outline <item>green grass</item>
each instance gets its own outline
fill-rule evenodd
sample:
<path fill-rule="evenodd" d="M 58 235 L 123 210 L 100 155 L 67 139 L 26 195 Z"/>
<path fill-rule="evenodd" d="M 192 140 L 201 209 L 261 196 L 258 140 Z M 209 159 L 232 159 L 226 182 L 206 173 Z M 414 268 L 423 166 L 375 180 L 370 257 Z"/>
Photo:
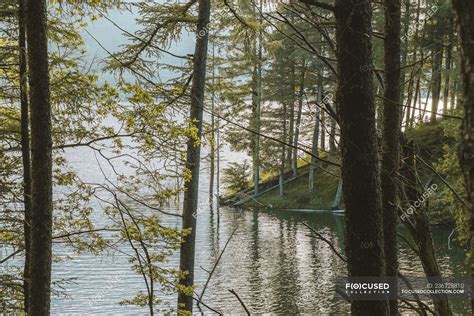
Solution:
<path fill-rule="evenodd" d="M 297 179 L 285 184 L 284 189 L 284 196 L 279 196 L 279 187 L 255 199 L 259 202 L 252 201 L 246 204 L 246 206 L 259 208 L 263 205 L 267 205 L 271 204 L 273 208 L 280 209 L 290 208 L 301 209 L 330 209 L 332 205 L 337 189 L 338 182 L 338 178 L 325 172 L 317 167 L 315 178 L 315 189 L 313 193 L 309 192 L 308 182 L 309 174 L 304 174 Z M 334 174 L 337 174 L 336 168 L 332 167 L 327 167 L 325 170 Z M 302 173 L 306 172 L 309 168 L 305 167 L 300 169 L 301 174 Z"/>

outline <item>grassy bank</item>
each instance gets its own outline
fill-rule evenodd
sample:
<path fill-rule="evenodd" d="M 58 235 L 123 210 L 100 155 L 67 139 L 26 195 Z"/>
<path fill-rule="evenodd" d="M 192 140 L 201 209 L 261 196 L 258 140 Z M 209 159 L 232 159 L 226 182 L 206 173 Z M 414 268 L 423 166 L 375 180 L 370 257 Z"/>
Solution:
<path fill-rule="evenodd" d="M 300 169 L 301 176 L 294 180 L 289 182 L 284 185 L 284 195 L 280 196 L 279 187 L 273 190 L 260 196 L 254 201 L 247 203 L 246 206 L 253 207 L 260 207 L 272 204 L 272 208 L 281 209 L 291 208 L 302 209 L 330 209 L 337 191 L 338 181 L 338 177 L 334 176 L 338 174 L 336 167 L 327 167 L 322 170 L 317 167 L 315 174 L 315 179 L 314 192 L 309 192 L 309 182 L 308 167 L 306 166 Z"/>

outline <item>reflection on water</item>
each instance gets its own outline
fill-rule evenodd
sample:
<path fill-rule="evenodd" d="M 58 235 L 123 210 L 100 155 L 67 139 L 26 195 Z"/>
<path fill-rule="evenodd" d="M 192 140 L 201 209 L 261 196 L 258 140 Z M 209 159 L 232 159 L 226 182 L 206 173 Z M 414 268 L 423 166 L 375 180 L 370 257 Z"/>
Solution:
<path fill-rule="evenodd" d="M 305 213 L 282 211 L 261 212 L 253 211 L 240 211 L 223 208 L 219 220 L 204 209 L 198 216 L 196 272 L 197 293 L 200 293 L 208 274 L 204 269 L 209 270 L 220 254 L 228 238 L 234 229 L 238 227 L 211 279 L 203 299 L 207 304 L 226 313 L 244 312 L 239 302 L 228 290 L 234 289 L 253 313 L 272 312 L 279 314 L 347 312 L 350 308 L 347 304 L 336 298 L 333 289 L 336 277 L 345 274 L 345 265 L 323 241 L 311 237 L 308 228 L 301 223 L 308 223 L 339 249 L 343 248 L 343 216 L 329 212 Z M 55 280 L 62 277 L 77 277 L 76 283 L 66 286 L 70 299 L 54 298 L 53 313 L 82 313 L 147 314 L 147 310 L 118 305 L 119 301 L 132 296 L 144 287 L 140 277 L 130 272 L 126 255 L 119 253 L 98 257 L 82 255 L 70 261 L 54 265 Z M 464 270 L 463 260 L 464 250 L 455 245 L 449 251 L 447 241 L 450 230 L 435 226 L 434 233 L 436 249 L 444 274 L 462 275 Z M 412 251 L 405 244 L 400 244 L 400 268 L 407 275 L 423 275 L 422 268 Z M 175 304 L 175 296 L 161 293 L 160 297 L 165 301 L 160 307 L 160 311 L 171 310 Z M 170 265 L 177 265 L 180 258 L 176 255 L 171 258 Z M 180 225 L 174 218 L 167 225 Z M 458 302 L 456 308 L 459 312 L 461 307 Z"/>

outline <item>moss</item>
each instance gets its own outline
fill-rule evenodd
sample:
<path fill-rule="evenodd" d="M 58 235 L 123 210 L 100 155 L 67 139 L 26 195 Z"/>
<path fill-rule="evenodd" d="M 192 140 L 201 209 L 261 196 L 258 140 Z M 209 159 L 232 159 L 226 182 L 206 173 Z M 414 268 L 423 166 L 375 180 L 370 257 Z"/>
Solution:
<path fill-rule="evenodd" d="M 445 135 L 444 131 L 443 124 L 441 124 L 442 120 L 435 123 L 425 123 L 417 125 L 415 128 L 407 130 L 406 133 L 407 138 L 409 141 L 414 140 L 421 156 L 426 162 L 432 163 L 437 161 L 442 158 L 444 153 L 443 148 L 444 145 L 453 145 L 455 141 L 454 139 Z"/>

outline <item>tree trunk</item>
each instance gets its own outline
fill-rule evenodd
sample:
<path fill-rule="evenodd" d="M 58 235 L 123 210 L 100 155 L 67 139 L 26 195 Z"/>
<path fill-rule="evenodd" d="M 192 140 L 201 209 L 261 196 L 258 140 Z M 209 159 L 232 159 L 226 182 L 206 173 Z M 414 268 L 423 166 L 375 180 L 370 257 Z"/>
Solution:
<path fill-rule="evenodd" d="M 453 5 L 457 14 L 457 21 L 459 28 L 461 47 L 461 67 L 463 87 L 463 98 L 464 118 L 462 126 L 462 141 L 460 153 L 460 161 L 463 171 L 466 185 L 468 209 L 471 217 L 470 222 L 470 235 L 471 255 L 469 259 L 471 277 L 474 277 L 474 242 L 473 238 L 474 232 L 474 159 L 470 158 L 474 155 L 474 58 L 474 1 L 453 0 Z M 474 300 L 471 300 L 471 307 L 474 312 Z"/>
<path fill-rule="evenodd" d="M 333 118 L 331 118 L 330 121 L 331 126 L 330 127 L 329 147 L 330 152 L 335 152 L 337 148 L 336 143 L 336 120 Z"/>
<path fill-rule="evenodd" d="M 436 121 L 440 97 L 441 89 L 441 75 L 443 55 L 443 47 L 441 39 L 437 39 L 433 52 L 434 56 L 433 57 L 432 80 L 432 100 L 431 117 L 430 121 L 434 122 Z M 434 35 L 437 36 L 439 35 Z"/>
<path fill-rule="evenodd" d="M 255 125 L 254 128 L 256 132 L 254 136 L 255 138 L 254 164 L 254 194 L 256 197 L 259 193 L 260 167 L 260 138 L 261 112 L 262 90 L 262 32 L 260 29 L 258 39 L 257 58 L 256 62 L 257 72 L 257 96 L 256 94 L 257 102 L 255 121 Z M 260 1 L 260 10 L 262 10 L 262 1 Z M 260 23 L 262 23 L 262 18 L 260 15 Z"/>
<path fill-rule="evenodd" d="M 413 105 L 411 118 L 407 125 L 411 128 L 414 126 L 416 117 L 416 109 L 419 108 L 419 115 L 421 115 L 421 104 L 420 85 L 422 73 L 422 70 L 424 62 L 424 51 L 422 47 L 418 44 L 419 42 L 420 22 L 421 0 L 418 0 L 417 4 L 416 17 L 415 42 L 416 40 L 417 45 L 415 45 L 415 56 L 417 51 L 419 48 L 421 62 L 420 69 L 418 73 L 414 95 L 413 100 Z M 416 60 L 414 57 L 414 63 Z M 419 105 L 417 108 L 417 102 Z"/>
<path fill-rule="evenodd" d="M 400 216 L 406 227 L 416 244 L 421 263 L 426 276 L 438 278 L 443 276 L 442 275 L 436 259 L 435 250 L 433 244 L 431 229 L 426 209 L 424 207 L 420 207 L 411 213 L 405 212 L 400 212 Z M 416 201 L 420 201 L 422 198 L 417 186 L 417 178 L 415 160 L 414 147 L 412 144 L 408 144 L 404 138 L 403 142 L 403 154 L 402 165 L 400 168 L 401 180 L 401 190 L 402 202 L 405 207 L 401 209 L 408 210 L 414 206 Z M 445 296 L 432 301 L 437 315 L 444 315 L 448 316 L 452 314 L 447 296 Z"/>
<path fill-rule="evenodd" d="M 315 126 L 313 130 L 312 143 L 312 154 L 309 172 L 309 191 L 314 193 L 315 171 L 315 166 L 317 162 L 317 158 L 314 158 L 318 156 L 319 126 L 320 128 L 320 112 L 322 111 L 318 105 L 322 100 L 322 95 L 323 91 L 322 86 L 322 81 L 320 81 L 318 85 L 317 102 L 315 109 Z"/>
<path fill-rule="evenodd" d="M 338 112 L 340 118 L 342 155 L 342 172 L 345 207 L 345 247 L 349 277 L 364 276 L 379 277 L 385 274 L 382 210 L 379 169 L 377 155 L 376 124 L 373 84 L 371 72 L 363 71 L 373 61 L 371 36 L 372 32 L 371 22 L 372 18 L 372 9 L 369 1 L 361 0 L 346 1 L 342 0 L 336 0 L 335 6 L 338 71 L 339 81 L 337 97 L 339 107 Z M 388 310 L 386 301 L 352 301 L 351 306 L 352 315 L 386 315 Z"/>
<path fill-rule="evenodd" d="M 215 150 L 216 146 L 215 137 L 215 118 L 214 114 L 215 108 L 215 51 L 214 49 L 215 45 L 213 41 L 212 52 L 212 78 L 211 111 L 211 128 L 210 151 L 210 168 L 209 191 L 209 203 L 211 216 L 213 216 L 214 208 L 214 195 L 215 161 L 215 155 L 216 157 Z"/>
<path fill-rule="evenodd" d="M 336 192 L 332 205 L 332 210 L 337 210 L 340 208 L 340 204 L 342 196 L 342 191 L 343 183 L 342 178 L 338 180 L 338 184 Z"/>
<path fill-rule="evenodd" d="M 284 99 L 284 90 L 282 87 L 280 90 L 282 103 L 283 107 L 283 117 L 282 115 L 283 121 L 282 119 L 283 125 L 283 133 L 282 138 L 283 142 L 281 146 L 281 159 L 280 168 L 279 183 L 280 187 L 279 188 L 279 192 L 280 196 L 284 196 L 284 181 L 285 167 L 286 161 L 285 157 L 286 153 L 286 147 L 284 143 L 287 139 L 287 107 L 286 103 Z M 284 78 L 284 74 L 282 70 L 282 78 Z"/>
<path fill-rule="evenodd" d="M 457 78 L 453 78 L 452 83 L 452 85 L 450 91 L 450 110 L 454 110 L 457 104 L 456 103 L 456 94 L 457 90 L 458 82 Z M 453 69 L 455 69 L 455 62 L 453 59 Z"/>
<path fill-rule="evenodd" d="M 401 109 L 395 104 L 402 103 L 400 98 L 403 94 L 399 84 L 401 79 L 400 66 L 400 32 L 401 9 L 400 0 L 385 0 L 385 27 L 384 48 L 385 80 L 383 126 L 382 136 L 383 140 L 383 149 L 381 179 L 381 183 L 383 202 L 383 223 L 386 276 L 391 277 L 397 277 L 398 267 L 397 244 L 397 223 L 398 219 L 396 203 L 398 197 L 397 180 L 399 165 L 399 144 Z M 390 300 L 389 305 L 391 315 L 398 315 L 398 300 Z"/>
<path fill-rule="evenodd" d="M 422 113 L 422 117 L 421 121 L 425 121 L 424 120 L 426 113 L 428 102 L 431 94 L 431 90 L 432 86 L 430 85 L 429 84 L 427 93 L 423 108 Z"/>
<path fill-rule="evenodd" d="M 25 258 L 23 277 L 24 279 L 23 287 L 24 295 L 24 311 L 28 314 L 29 300 L 29 281 L 31 237 L 31 167 L 30 146 L 29 123 L 29 111 L 27 77 L 26 39 L 25 18 L 25 0 L 19 0 L 19 61 L 20 92 L 21 104 L 21 145 L 22 153 L 23 175 L 24 220 L 24 236 Z"/>
<path fill-rule="evenodd" d="M 405 67 L 407 62 L 408 56 L 408 43 L 409 39 L 407 35 L 403 37 L 403 42 L 400 46 L 401 60 L 401 66 Z M 408 34 L 409 31 L 410 15 L 411 4 L 410 1 L 405 1 L 405 12 L 403 24 L 403 28 L 404 34 Z M 398 100 L 404 100 L 405 84 L 405 79 L 406 75 L 405 68 L 400 71 L 399 81 L 400 87 L 398 90 L 400 94 Z M 398 113 L 401 115 L 401 119 L 399 121 L 401 125 L 404 115 L 405 108 L 401 108 L 403 109 Z M 401 29 L 400 24 L 398 28 L 399 30 L 399 35 L 401 35 Z M 410 113 L 410 108 L 406 108 L 407 113 Z M 400 23 L 401 21 L 401 15 L 400 17 Z M 413 82 L 410 80 L 411 84 Z M 410 91 L 410 87 L 408 90 Z"/>
<path fill-rule="evenodd" d="M 298 159 L 298 150 L 297 150 L 299 138 L 300 130 L 300 126 L 302 114 L 304 97 L 305 76 L 306 74 L 306 62 L 303 58 L 302 64 L 300 84 L 300 88 L 298 96 L 298 106 L 297 119 L 295 125 L 294 145 L 293 152 L 293 175 L 296 177 L 298 174 L 298 165 L 297 167 Z"/>
<path fill-rule="evenodd" d="M 415 122 L 416 115 L 417 103 L 419 104 L 419 108 L 418 108 L 421 114 L 421 104 L 420 87 L 421 75 L 419 75 L 417 79 L 416 86 L 414 94 L 413 105 L 411 118 L 409 124 L 409 128 L 411 128 L 414 126 Z"/>
<path fill-rule="evenodd" d="M 326 112 L 323 110 L 321 110 L 321 115 L 320 113 L 321 121 L 321 132 L 320 147 L 322 151 L 325 151 L 326 149 Z"/>
<path fill-rule="evenodd" d="M 290 60 L 290 69 L 291 67 L 290 76 L 290 86 L 289 119 L 288 143 L 289 144 L 293 144 L 294 140 L 294 132 L 295 100 L 294 94 L 295 90 L 295 66 L 294 61 Z M 288 167 L 292 167 L 292 148 L 288 146 L 287 151 L 287 163 Z"/>
<path fill-rule="evenodd" d="M 448 35 L 449 41 L 446 47 L 446 51 L 445 68 L 446 72 L 444 84 L 443 103 L 443 114 L 447 114 L 448 110 L 448 105 L 450 82 L 450 78 L 451 74 L 450 74 L 452 62 L 452 54 L 454 37 L 453 20 L 452 15 L 449 19 L 448 31 Z"/>
<path fill-rule="evenodd" d="M 183 230 L 190 230 L 190 233 L 182 240 L 180 252 L 180 271 L 188 273 L 179 281 L 180 286 L 191 287 L 194 285 L 194 272 L 195 250 L 197 207 L 198 200 L 199 184 L 200 154 L 201 152 L 200 142 L 202 134 L 203 107 L 204 101 L 208 39 L 208 25 L 210 18 L 210 0 L 199 0 L 198 19 L 196 34 L 196 42 L 194 58 L 192 86 L 191 91 L 191 99 L 190 120 L 194 125 L 197 130 L 196 136 L 190 136 L 187 142 L 187 147 L 186 168 L 191 171 L 192 179 L 185 182 L 185 188 L 183 204 L 183 213 L 182 226 Z M 192 313 L 193 305 L 193 299 L 182 291 L 178 292 L 178 309 L 187 311 Z"/>
<path fill-rule="evenodd" d="M 49 315 L 50 311 L 51 277 L 52 251 L 52 148 L 51 121 L 51 110 L 49 84 L 47 22 L 47 6 L 45 0 L 26 0 L 25 20 L 26 24 L 30 95 L 31 109 L 31 142 L 32 174 L 32 189 L 31 244 L 31 257 L 29 271 L 30 282 L 29 287 L 29 310 L 31 315 Z"/>

